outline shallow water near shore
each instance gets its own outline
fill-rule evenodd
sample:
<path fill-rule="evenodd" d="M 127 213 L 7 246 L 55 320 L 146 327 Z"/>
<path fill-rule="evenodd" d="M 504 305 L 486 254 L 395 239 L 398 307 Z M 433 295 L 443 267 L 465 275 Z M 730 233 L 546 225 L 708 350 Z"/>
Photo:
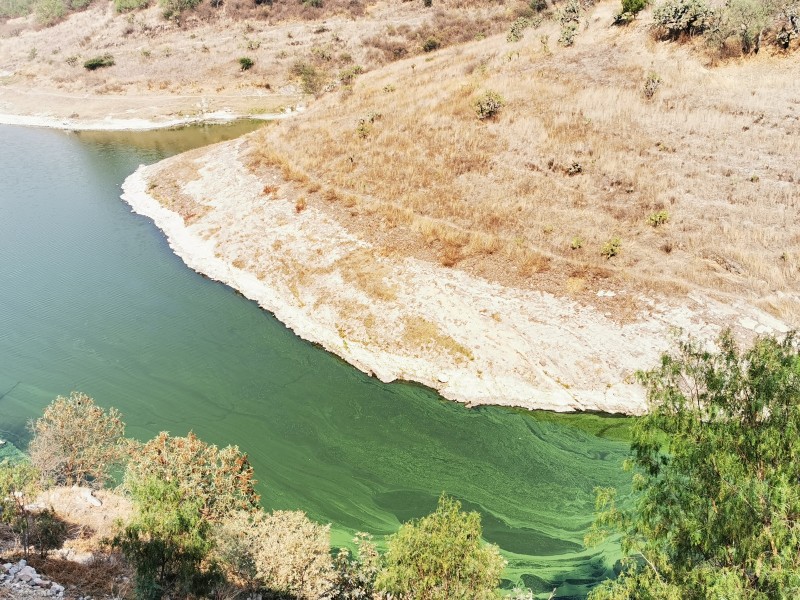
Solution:
<path fill-rule="evenodd" d="M 255 126 L 239 124 L 174 131 L 78 134 L 0 126 L 0 354 L 0 436 L 24 447 L 26 423 L 57 395 L 79 390 L 123 412 L 129 435 L 145 440 L 163 429 L 180 436 L 191 430 L 209 442 L 238 445 L 251 456 L 266 508 L 303 509 L 314 519 L 331 523 L 334 544 L 346 544 L 355 531 L 368 531 L 381 538 L 405 520 L 429 513 L 443 490 L 482 513 L 485 538 L 500 545 L 510 562 L 506 576 L 546 594 L 558 585 L 558 597 L 583 596 L 592 584 L 607 575 L 616 555 L 613 545 L 585 551 L 581 539 L 592 517 L 594 486 L 623 484 L 627 420 L 589 415 L 566 416 L 483 407 L 472 409 L 444 400 L 429 389 L 408 383 L 383 384 L 297 337 L 274 318 L 227 287 L 194 273 L 173 253 L 151 221 L 134 214 L 119 198 L 121 182 L 141 163 L 151 163 L 173 153 L 240 134 Z"/>

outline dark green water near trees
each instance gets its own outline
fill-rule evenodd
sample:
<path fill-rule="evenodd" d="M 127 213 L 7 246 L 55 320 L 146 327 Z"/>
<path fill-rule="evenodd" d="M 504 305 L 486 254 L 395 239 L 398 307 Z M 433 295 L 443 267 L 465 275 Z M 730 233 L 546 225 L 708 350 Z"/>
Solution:
<path fill-rule="evenodd" d="M 544 594 L 559 585 L 559 597 L 581 596 L 607 572 L 616 556 L 614 546 L 584 550 L 581 539 L 592 517 L 594 486 L 623 484 L 626 420 L 586 415 L 561 416 L 491 408 L 468 409 L 419 386 L 402 383 L 387 385 L 364 375 L 320 349 L 297 338 L 278 321 L 230 289 L 192 272 L 173 254 L 152 222 L 131 212 L 119 198 L 121 181 L 138 166 L 204 143 L 243 133 L 249 124 L 171 132 L 124 134 L 77 134 L 0 126 L 0 436 L 25 447 L 25 424 L 56 396 L 78 389 L 123 412 L 130 435 L 145 440 L 162 429 L 181 436 L 191 430 L 215 444 L 237 444 L 251 456 L 266 508 L 301 509 L 318 521 L 332 523 L 333 543 L 346 544 L 355 531 L 369 531 L 380 537 L 395 530 L 402 521 L 429 513 L 443 490 L 482 513 L 486 540 L 499 544 L 509 561 L 508 580 L 522 581 Z"/>

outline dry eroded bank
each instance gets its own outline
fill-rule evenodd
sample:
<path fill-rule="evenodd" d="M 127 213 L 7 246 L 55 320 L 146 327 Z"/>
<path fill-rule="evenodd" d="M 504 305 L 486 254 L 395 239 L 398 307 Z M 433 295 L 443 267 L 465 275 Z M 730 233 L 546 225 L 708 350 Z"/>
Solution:
<path fill-rule="evenodd" d="M 473 404 L 499 404 L 560 411 L 583 410 L 636 413 L 644 409 L 643 393 L 631 376 L 636 369 L 652 366 L 671 341 L 671 328 L 678 327 L 690 334 L 710 338 L 730 324 L 739 335 L 787 331 L 785 324 L 743 301 L 731 306 L 694 294 L 681 301 L 637 296 L 638 314 L 624 324 L 610 318 L 614 303 L 626 301 L 623 294 L 597 290 L 598 304 L 589 307 L 546 293 L 504 287 L 453 269 L 415 259 L 386 256 L 317 208 L 304 206 L 280 193 L 280 180 L 269 186 L 246 169 L 247 138 L 181 155 L 139 170 L 125 181 L 123 198 L 139 213 L 151 217 L 165 233 L 173 250 L 194 270 L 232 286 L 268 310 L 303 338 L 317 343 L 362 370 L 386 381 L 401 379 L 417 381 L 437 389 L 447 398 Z"/>

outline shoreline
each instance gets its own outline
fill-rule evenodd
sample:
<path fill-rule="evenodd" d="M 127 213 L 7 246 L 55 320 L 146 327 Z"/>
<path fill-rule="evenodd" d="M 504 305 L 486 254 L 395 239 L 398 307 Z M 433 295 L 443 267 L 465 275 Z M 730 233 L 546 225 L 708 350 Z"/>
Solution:
<path fill-rule="evenodd" d="M 633 416 L 646 411 L 644 391 L 634 380 L 634 371 L 653 367 L 670 346 L 674 327 L 686 334 L 712 341 L 727 324 L 739 334 L 789 330 L 783 323 L 742 302 L 730 307 L 706 297 L 690 296 L 680 305 L 636 295 L 648 308 L 634 323 L 618 324 L 600 310 L 542 292 L 506 288 L 459 271 L 409 258 L 391 260 L 371 253 L 373 249 L 318 209 L 309 206 L 301 212 L 286 198 L 264 196 L 264 182 L 248 172 L 241 159 L 243 139 L 206 148 L 188 158 L 179 155 L 150 166 L 142 166 L 124 181 L 122 198 L 135 212 L 151 219 L 164 234 L 171 249 L 193 270 L 231 287 L 272 314 L 299 337 L 321 346 L 360 370 L 386 382 L 398 380 L 422 383 L 448 399 L 470 405 L 492 405 L 558 412 L 597 412 Z M 172 172 L 194 168 L 197 177 L 177 187 L 203 209 L 204 215 L 188 223 L 148 192 Z M 609 304 L 621 299 L 601 290 L 597 295 Z M 369 296 L 375 285 L 386 286 L 385 293 Z M 371 277 L 366 286 L 360 276 Z M 352 258 L 366 256 L 360 264 Z"/>
<path fill-rule="evenodd" d="M 64 118 L 45 116 L 6 114 L 0 114 L 0 125 L 45 128 L 70 131 L 151 131 L 161 129 L 177 128 L 203 124 L 219 124 L 228 123 L 239 120 L 278 120 L 291 117 L 296 111 L 288 112 L 251 115 L 238 114 L 231 111 L 218 111 L 197 116 L 165 120 L 144 119 L 138 118 L 124 119 L 107 117 L 102 119 Z"/>

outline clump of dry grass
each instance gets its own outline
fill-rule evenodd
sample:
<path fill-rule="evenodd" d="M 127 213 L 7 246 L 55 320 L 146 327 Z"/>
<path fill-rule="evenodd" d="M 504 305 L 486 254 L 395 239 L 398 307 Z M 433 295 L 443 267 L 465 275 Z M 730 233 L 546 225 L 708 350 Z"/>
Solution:
<path fill-rule="evenodd" d="M 602 24 L 616 6 L 604 2 L 571 48 L 544 47 L 534 35 L 510 47 L 501 36 L 438 53 L 431 61 L 401 61 L 359 79 L 351 95 L 324 98 L 309 114 L 258 134 L 253 144 L 270 149 L 272 164 L 280 165 L 292 180 L 318 183 L 332 202 L 321 202 L 365 236 L 399 252 L 439 261 L 508 284 L 591 298 L 598 288 L 630 287 L 675 295 L 699 288 L 721 296 L 758 298 L 780 289 L 790 295 L 769 305 L 773 313 L 797 321 L 800 274 L 798 165 L 785 157 L 800 156 L 800 126 L 793 101 L 800 91 L 788 60 L 772 57 L 706 69 L 691 49 L 654 43 L 645 27 L 609 30 Z M 507 103 L 492 122 L 477 120 L 471 103 L 483 90 L 496 90 Z M 653 99 L 642 98 L 642 84 L 654 71 L 663 80 Z M 622 250 L 608 261 L 601 253 L 604 242 L 617 236 Z M 365 137 L 358 132 L 359 119 L 380 112 Z M 662 210 L 670 220 L 655 229 L 647 219 Z M 348 210 L 339 210 L 342 197 L 355 198 Z M 555 38 L 557 25 L 542 28 L 543 35 Z"/>
<path fill-rule="evenodd" d="M 469 349 L 450 336 L 441 331 L 438 325 L 420 317 L 404 317 L 403 324 L 402 342 L 414 349 L 435 350 L 444 351 L 450 354 L 456 362 L 475 359 Z"/>

